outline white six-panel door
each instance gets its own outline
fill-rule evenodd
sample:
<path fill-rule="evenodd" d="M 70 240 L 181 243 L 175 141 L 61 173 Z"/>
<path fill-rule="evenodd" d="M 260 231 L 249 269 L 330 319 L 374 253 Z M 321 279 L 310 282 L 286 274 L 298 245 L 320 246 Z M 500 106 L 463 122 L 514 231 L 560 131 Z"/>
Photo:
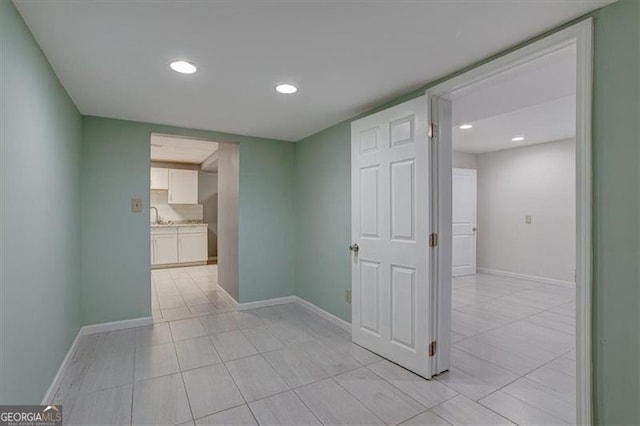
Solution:
<path fill-rule="evenodd" d="M 432 377 L 429 355 L 431 306 L 429 281 L 429 210 L 428 206 L 429 184 L 428 134 L 427 129 L 427 102 L 424 96 L 352 122 L 352 336 L 354 342 L 426 378 Z"/>
<path fill-rule="evenodd" d="M 452 276 L 472 275 L 476 273 L 476 247 L 477 241 L 476 237 L 477 225 L 477 170 L 469 169 L 454 168 L 452 178 L 452 198 L 453 202 L 452 215 L 452 235 L 453 239 L 452 248 Z"/>

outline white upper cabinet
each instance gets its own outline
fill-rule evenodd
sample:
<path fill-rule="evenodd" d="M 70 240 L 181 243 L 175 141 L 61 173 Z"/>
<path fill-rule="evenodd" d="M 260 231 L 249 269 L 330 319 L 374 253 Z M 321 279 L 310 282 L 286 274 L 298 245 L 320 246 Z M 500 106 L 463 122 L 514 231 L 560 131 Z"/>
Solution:
<path fill-rule="evenodd" d="M 198 170 L 188 170 L 168 169 L 168 204 L 198 204 Z"/>
<path fill-rule="evenodd" d="M 169 177 L 168 179 L 169 171 L 167 168 L 163 168 L 151 167 L 150 172 L 150 189 L 166 190 L 170 189 L 169 188 Z"/>

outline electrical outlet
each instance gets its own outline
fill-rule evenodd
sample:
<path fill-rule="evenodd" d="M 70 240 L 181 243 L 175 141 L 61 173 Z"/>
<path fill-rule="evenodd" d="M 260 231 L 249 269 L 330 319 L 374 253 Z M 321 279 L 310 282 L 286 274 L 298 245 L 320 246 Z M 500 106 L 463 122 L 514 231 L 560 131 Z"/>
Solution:
<path fill-rule="evenodd" d="M 347 303 L 351 303 L 351 290 L 346 290 L 345 295 L 345 300 Z"/>
<path fill-rule="evenodd" d="M 532 222 L 532 216 L 527 215 L 526 217 L 525 215 L 525 224 L 531 224 Z"/>
<path fill-rule="evenodd" d="M 135 213 L 141 213 L 142 211 L 142 199 L 138 198 L 132 198 L 131 201 L 131 211 Z"/>

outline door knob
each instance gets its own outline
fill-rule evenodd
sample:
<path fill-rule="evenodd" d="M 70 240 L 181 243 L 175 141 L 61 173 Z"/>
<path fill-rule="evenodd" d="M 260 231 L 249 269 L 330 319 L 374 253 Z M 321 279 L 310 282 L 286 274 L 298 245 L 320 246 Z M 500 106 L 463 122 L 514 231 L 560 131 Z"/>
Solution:
<path fill-rule="evenodd" d="M 348 246 L 349 250 L 356 253 L 359 251 L 359 247 L 358 244 L 354 243 Z"/>
<path fill-rule="evenodd" d="M 473 227 L 472 230 L 474 232 L 475 232 L 479 229 L 477 227 Z"/>

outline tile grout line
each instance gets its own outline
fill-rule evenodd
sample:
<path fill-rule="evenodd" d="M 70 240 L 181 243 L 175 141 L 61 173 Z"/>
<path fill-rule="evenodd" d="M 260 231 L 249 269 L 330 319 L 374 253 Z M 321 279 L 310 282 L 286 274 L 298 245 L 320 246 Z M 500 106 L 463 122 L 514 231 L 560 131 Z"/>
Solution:
<path fill-rule="evenodd" d="M 171 273 L 169 273 L 169 277 L 171 281 L 171 283 L 176 289 L 183 303 L 184 307 L 189 313 L 189 315 L 179 316 L 175 318 L 165 320 L 169 321 L 190 318 L 202 315 L 192 311 L 189 304 L 187 304 L 185 297 L 183 293 L 179 284 Z M 169 268 L 166 270 L 170 271 L 174 269 L 185 269 L 184 273 L 187 277 L 198 289 L 206 298 L 209 302 L 209 304 L 214 305 L 214 304 L 211 300 L 201 288 L 196 280 L 192 277 L 190 272 L 186 270 L 191 267 L 187 267 L 185 268 Z M 165 319 L 158 299 L 158 303 L 161 313 L 160 311 L 163 320 Z M 178 309 L 182 307 L 175 307 Z M 165 308 L 168 309 L 174 309 L 172 308 Z M 208 264 L 203 266 L 209 266 Z M 215 286 L 218 286 L 217 282 Z M 209 274 L 207 274 L 208 279 Z M 159 295 L 157 294 L 157 295 L 159 299 Z M 210 314 L 210 312 L 206 314 Z"/>
<path fill-rule="evenodd" d="M 475 401 L 468 397 L 462 394 L 458 395 L 461 396 L 477 404 L 500 417 L 514 424 L 514 425 L 518 425 L 520 424 L 505 415 L 498 412 L 493 409 L 482 404 L 478 401 Z M 434 408 L 440 405 L 445 404 L 443 403 L 450 401 L 448 400 L 436 405 L 437 406 L 431 407 Z M 436 414 L 437 416 L 437 413 L 433 413 Z"/>
<path fill-rule="evenodd" d="M 331 380 L 350 395 L 357 401 L 368 411 L 372 414 L 384 424 L 386 424 L 387 423 L 374 412 L 368 408 L 362 400 L 352 393 L 337 380 L 335 378 L 339 376 L 334 376 L 329 378 L 331 379 Z M 346 372 L 339 375 L 347 374 L 350 372 Z M 354 371 L 356 370 L 351 370 Z"/>
<path fill-rule="evenodd" d="M 175 355 L 184 389 L 190 413 L 191 413 L 191 419 L 194 424 L 194 416 L 192 406 L 190 400 L 189 394 L 184 376 L 180 363 L 178 356 L 172 329 L 170 325 L 168 327 L 171 338 Z M 171 373 L 167 375 L 175 374 L 176 373 Z"/>
<path fill-rule="evenodd" d="M 510 325 L 527 320 L 546 312 L 549 312 L 554 309 L 565 304 L 565 303 L 545 309 L 540 309 L 539 312 L 509 321 L 503 324 L 480 332 L 471 336 L 467 336 L 462 339 L 458 340 L 456 343 L 485 334 Z M 553 331 L 568 335 L 570 334 L 544 326 L 540 326 L 538 327 L 546 328 Z M 467 312 L 459 311 L 457 307 L 456 309 L 451 309 L 461 313 L 465 313 Z M 473 306 L 476 304 L 471 304 L 469 305 L 465 305 L 465 307 Z M 501 299 L 500 298 L 490 300 L 496 300 Z M 487 303 L 485 301 L 480 303 Z"/>
<path fill-rule="evenodd" d="M 134 348 L 133 364 L 132 371 L 132 385 L 130 410 L 130 425 L 133 425 L 134 405 L 135 380 L 135 369 L 137 353 L 137 335 L 138 331 L 135 327 L 133 332 L 134 336 L 133 342 Z"/>
<path fill-rule="evenodd" d="M 371 372 L 382 380 L 389 384 L 411 399 L 414 400 L 424 407 L 427 406 L 416 400 L 402 389 L 397 386 L 390 381 L 383 377 L 373 370 L 367 367 L 376 363 L 384 361 L 391 363 L 407 371 L 413 375 L 422 379 L 426 381 L 432 380 L 437 381 L 434 379 L 426 379 L 422 378 L 414 373 L 384 358 L 383 359 L 374 363 L 364 366 Z M 442 383 L 441 384 L 454 392 L 456 394 L 438 403 L 431 407 L 427 407 L 425 411 L 428 411 L 435 407 L 456 397 L 462 394 L 456 390 Z"/>
<path fill-rule="evenodd" d="M 558 356 L 559 357 L 554 358 L 525 374 L 495 390 L 486 395 L 475 402 L 509 420 L 518 425 L 518 423 L 506 416 L 495 411 L 480 401 L 494 394 L 499 391 L 501 391 L 518 400 L 525 404 L 543 412 L 551 417 L 555 418 L 559 420 L 564 423 L 564 420 L 557 418 L 557 416 L 545 410 L 541 407 L 534 405 L 529 402 L 522 399 L 508 392 L 503 391 L 503 389 L 521 379 L 526 378 L 526 376 L 537 370 L 546 366 L 559 358 L 563 357 L 566 353 L 571 352 L 572 349 Z"/>
<path fill-rule="evenodd" d="M 319 423 L 319 424 L 323 424 L 319 417 L 318 416 L 300 396 L 295 390 L 296 389 L 291 389 L 291 391 L 297 400 L 299 400 L 316 419 Z"/>
<path fill-rule="evenodd" d="M 487 330 L 483 331 L 471 336 L 468 336 L 453 343 L 452 342 L 452 346 L 456 344 L 465 340 L 477 337 L 497 330 L 504 327 L 520 322 L 527 320 L 542 313 L 549 312 L 554 309 L 560 306 L 566 305 L 574 302 L 567 302 L 545 309 L 541 309 L 534 314 L 525 316 L 521 318 L 515 319 L 504 324 Z M 539 327 L 546 328 L 555 332 L 561 333 L 570 336 L 572 336 L 568 334 L 548 327 L 542 326 L 537 326 Z M 489 345 L 500 350 L 503 350 L 489 343 L 486 343 Z M 489 300 L 496 300 L 502 298 L 500 297 Z M 466 305 L 467 306 L 471 306 L 474 304 Z M 485 301 L 480 303 L 487 303 Z M 465 313 L 461 311 L 457 312 Z M 457 348 L 455 348 L 461 350 L 463 349 Z"/>
<path fill-rule="evenodd" d="M 429 409 L 425 409 L 425 410 L 409 418 L 402 421 L 398 426 L 400 426 L 411 420 L 416 418 L 426 413 L 432 414 L 433 415 L 445 422 L 449 425 L 453 425 L 450 422 Z M 441 404 L 450 400 L 449 398 L 448 400 L 444 401 L 441 403 L 436 405 L 436 406 Z"/>

